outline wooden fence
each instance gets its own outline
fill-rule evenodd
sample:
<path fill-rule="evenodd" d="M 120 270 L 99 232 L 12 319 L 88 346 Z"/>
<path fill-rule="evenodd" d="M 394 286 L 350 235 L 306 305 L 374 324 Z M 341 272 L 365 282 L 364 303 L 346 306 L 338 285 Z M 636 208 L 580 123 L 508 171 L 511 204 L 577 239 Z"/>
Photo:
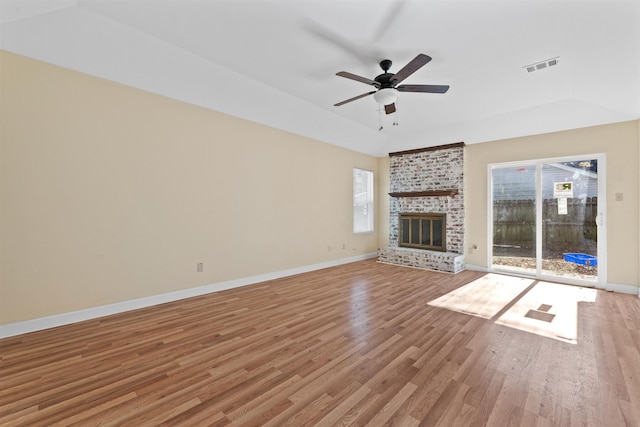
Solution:
<path fill-rule="evenodd" d="M 542 228 L 543 246 L 548 249 L 566 251 L 579 248 L 589 241 L 597 242 L 597 229 L 595 220 L 597 213 L 597 197 L 583 199 L 567 199 L 567 214 L 562 215 L 558 213 L 558 199 L 543 199 Z M 535 241 L 535 200 L 506 200 L 493 202 L 493 241 L 495 245 L 531 246 Z"/>

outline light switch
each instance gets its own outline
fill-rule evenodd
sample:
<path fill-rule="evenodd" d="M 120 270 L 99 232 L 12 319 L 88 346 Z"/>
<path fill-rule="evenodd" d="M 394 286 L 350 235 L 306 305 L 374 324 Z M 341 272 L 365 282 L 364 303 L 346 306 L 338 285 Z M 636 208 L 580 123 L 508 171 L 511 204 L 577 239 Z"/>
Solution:
<path fill-rule="evenodd" d="M 623 193 L 615 193 L 615 201 L 623 201 Z"/>

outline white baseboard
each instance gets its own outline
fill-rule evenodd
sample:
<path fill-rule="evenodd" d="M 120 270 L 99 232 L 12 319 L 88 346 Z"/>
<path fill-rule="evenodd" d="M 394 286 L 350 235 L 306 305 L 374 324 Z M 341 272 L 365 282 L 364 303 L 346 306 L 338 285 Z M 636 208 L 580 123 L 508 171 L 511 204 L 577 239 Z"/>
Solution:
<path fill-rule="evenodd" d="M 618 284 L 609 282 L 605 287 L 605 290 L 615 292 L 631 294 L 636 295 L 640 297 L 640 287 L 635 286 L 631 285 Z"/>
<path fill-rule="evenodd" d="M 486 267 L 468 264 L 465 264 L 465 269 L 475 271 L 483 272 L 488 273 L 489 271 L 490 270 Z"/>
<path fill-rule="evenodd" d="M 253 284 L 340 265 L 377 257 L 375 252 L 362 255 L 340 259 L 259 275 L 212 284 L 199 287 L 166 293 L 92 308 L 3 325 L 0 325 L 0 338 L 4 338 L 41 330 L 106 316 L 165 303 L 225 290 Z"/>

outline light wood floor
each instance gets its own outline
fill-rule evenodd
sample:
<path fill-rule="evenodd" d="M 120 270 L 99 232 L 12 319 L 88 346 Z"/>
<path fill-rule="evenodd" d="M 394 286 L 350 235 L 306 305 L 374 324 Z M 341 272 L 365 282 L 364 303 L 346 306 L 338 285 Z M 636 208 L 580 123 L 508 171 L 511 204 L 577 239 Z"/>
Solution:
<path fill-rule="evenodd" d="M 0 340 L 0 425 L 82 425 L 163 425 L 330 426 L 334 425 L 457 426 L 640 426 L 640 299 L 635 296 L 547 284 L 468 271 L 451 275 L 380 264 L 369 260 L 35 333 Z"/>

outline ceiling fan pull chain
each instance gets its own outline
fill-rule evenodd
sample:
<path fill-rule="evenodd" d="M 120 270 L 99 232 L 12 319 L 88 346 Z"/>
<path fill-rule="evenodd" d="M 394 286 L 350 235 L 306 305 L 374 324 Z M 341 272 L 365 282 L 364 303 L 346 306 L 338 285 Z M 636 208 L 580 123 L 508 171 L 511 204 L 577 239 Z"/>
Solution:
<path fill-rule="evenodd" d="M 398 126 L 398 109 L 396 108 L 395 112 L 394 113 L 394 119 L 393 126 Z M 397 100 L 396 103 L 397 104 Z M 397 105 L 395 106 L 397 107 Z"/>
<path fill-rule="evenodd" d="M 378 107 L 379 123 L 379 131 L 381 131 L 383 130 L 382 119 L 382 110 L 381 106 Z"/>

